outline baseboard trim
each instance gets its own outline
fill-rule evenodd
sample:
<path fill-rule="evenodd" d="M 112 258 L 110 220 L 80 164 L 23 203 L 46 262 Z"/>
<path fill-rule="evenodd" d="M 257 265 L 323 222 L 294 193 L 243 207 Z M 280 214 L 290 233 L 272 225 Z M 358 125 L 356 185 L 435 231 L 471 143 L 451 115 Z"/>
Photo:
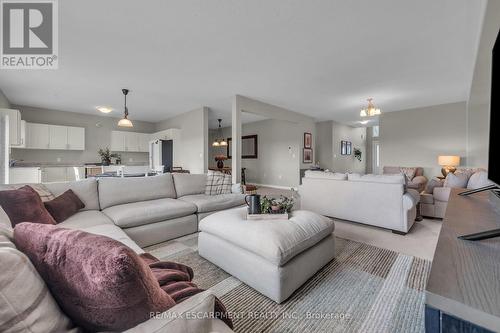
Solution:
<path fill-rule="evenodd" d="M 257 186 L 273 188 L 278 189 L 288 190 L 295 189 L 293 190 L 297 191 L 297 187 L 285 186 L 275 185 L 269 184 L 251 183 L 252 184 Z"/>

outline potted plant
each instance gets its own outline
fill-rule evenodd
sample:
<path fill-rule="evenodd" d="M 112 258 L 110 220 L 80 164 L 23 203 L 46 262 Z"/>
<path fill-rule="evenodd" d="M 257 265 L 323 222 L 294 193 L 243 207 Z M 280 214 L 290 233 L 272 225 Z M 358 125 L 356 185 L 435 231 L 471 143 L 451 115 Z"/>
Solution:
<path fill-rule="evenodd" d="M 108 147 L 104 148 L 100 148 L 98 151 L 98 155 L 99 155 L 101 159 L 101 163 L 105 166 L 110 165 L 111 161 L 111 153 Z"/>
<path fill-rule="evenodd" d="M 354 148 L 354 157 L 360 161 L 361 163 L 362 159 L 362 151 L 358 148 Z"/>

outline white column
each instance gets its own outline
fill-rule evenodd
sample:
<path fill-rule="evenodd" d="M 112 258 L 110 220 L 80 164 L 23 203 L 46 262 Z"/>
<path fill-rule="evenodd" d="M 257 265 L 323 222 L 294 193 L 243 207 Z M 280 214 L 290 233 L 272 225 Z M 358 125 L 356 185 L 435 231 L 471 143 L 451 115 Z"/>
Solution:
<path fill-rule="evenodd" d="M 232 147 L 231 151 L 232 161 L 232 184 L 241 183 L 241 136 L 242 132 L 241 125 L 241 109 L 239 101 L 239 96 L 235 95 L 233 99 L 232 108 Z"/>
<path fill-rule="evenodd" d="M 0 114 L 0 184 L 9 184 L 9 118 L 7 115 L 1 116 Z"/>

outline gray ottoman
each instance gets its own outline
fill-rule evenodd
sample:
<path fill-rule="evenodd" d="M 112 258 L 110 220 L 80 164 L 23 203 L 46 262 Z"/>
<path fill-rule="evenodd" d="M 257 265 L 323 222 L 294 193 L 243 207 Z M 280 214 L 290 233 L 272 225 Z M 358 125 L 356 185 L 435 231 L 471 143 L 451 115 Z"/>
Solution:
<path fill-rule="evenodd" d="M 293 211 L 289 220 L 246 220 L 246 207 L 218 212 L 207 217 L 198 224 L 200 231 L 198 245 L 199 254 L 216 265 L 266 296 L 278 303 L 283 302 L 298 288 L 320 269 L 335 257 L 334 223 L 330 219 L 309 211 Z"/>

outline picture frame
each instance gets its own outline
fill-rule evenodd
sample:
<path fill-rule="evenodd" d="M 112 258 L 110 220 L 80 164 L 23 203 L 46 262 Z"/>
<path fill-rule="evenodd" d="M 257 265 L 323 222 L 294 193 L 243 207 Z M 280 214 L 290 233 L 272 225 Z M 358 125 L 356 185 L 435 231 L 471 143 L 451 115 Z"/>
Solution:
<path fill-rule="evenodd" d="M 313 149 L 311 148 L 303 148 L 303 163 L 313 163 Z"/>
<path fill-rule="evenodd" d="M 308 132 L 304 132 L 304 148 L 307 148 L 312 149 L 312 134 Z"/>
<path fill-rule="evenodd" d="M 241 158 L 244 159 L 258 159 L 258 135 L 247 135 L 242 137 Z M 233 157 L 231 156 L 232 150 L 232 137 L 227 139 L 228 144 L 226 150 L 226 156 L 230 159 Z"/>
<path fill-rule="evenodd" d="M 346 155 L 347 153 L 347 141 L 342 140 L 341 143 L 341 149 L 340 154 L 342 155 Z"/>

